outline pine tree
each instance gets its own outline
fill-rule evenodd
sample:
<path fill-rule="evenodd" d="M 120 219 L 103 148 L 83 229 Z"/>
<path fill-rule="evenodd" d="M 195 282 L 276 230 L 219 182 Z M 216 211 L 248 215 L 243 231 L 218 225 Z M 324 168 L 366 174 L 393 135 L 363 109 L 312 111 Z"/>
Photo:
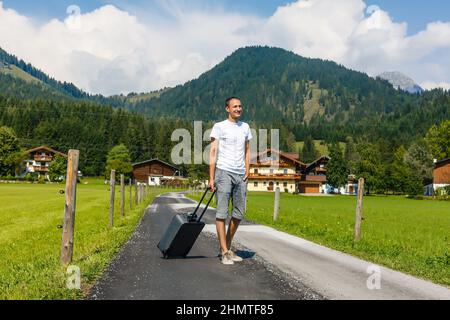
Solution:
<path fill-rule="evenodd" d="M 348 173 L 345 161 L 343 156 L 342 151 L 338 143 L 334 143 L 329 148 L 330 152 L 329 155 L 331 159 L 330 160 L 327 165 L 327 180 L 329 184 L 335 188 L 339 188 L 345 186 L 348 177 Z"/>
<path fill-rule="evenodd" d="M 435 125 L 430 128 L 426 136 L 426 139 L 433 155 L 437 160 L 441 160 L 450 157 L 450 120 L 447 120 L 438 125 Z"/>
<path fill-rule="evenodd" d="M 311 136 L 308 136 L 305 140 L 300 154 L 301 158 L 301 160 L 305 163 L 309 163 L 317 159 L 320 155 L 319 151 L 316 148 L 313 141 Z"/>
<path fill-rule="evenodd" d="M 21 161 L 20 152 L 19 141 L 14 130 L 11 128 L 4 126 L 0 127 L 0 176 L 13 175 L 17 164 L 17 161 Z"/>
<path fill-rule="evenodd" d="M 116 170 L 116 176 L 123 174 L 128 178 L 132 171 L 132 167 L 129 152 L 125 145 L 121 144 L 112 148 L 108 154 L 108 156 L 105 171 L 105 177 L 109 177 L 111 170 Z"/>

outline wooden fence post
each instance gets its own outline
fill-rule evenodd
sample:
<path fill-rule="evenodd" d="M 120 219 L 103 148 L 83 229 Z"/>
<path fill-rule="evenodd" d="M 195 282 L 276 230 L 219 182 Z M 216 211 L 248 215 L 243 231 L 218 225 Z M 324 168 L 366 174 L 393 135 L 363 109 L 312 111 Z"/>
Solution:
<path fill-rule="evenodd" d="M 275 222 L 278 216 L 279 209 L 280 195 L 280 188 L 278 187 L 276 187 L 275 193 L 274 208 L 273 219 Z"/>
<path fill-rule="evenodd" d="M 132 209 L 132 200 L 133 202 L 132 197 L 132 180 L 130 177 L 129 184 L 129 207 L 131 211 Z"/>
<path fill-rule="evenodd" d="M 134 198 L 135 204 L 137 207 L 138 203 L 138 185 L 136 179 L 134 182 L 135 191 L 134 189 L 135 193 L 134 191 Z"/>
<path fill-rule="evenodd" d="M 114 210 L 115 190 L 115 170 L 111 170 L 110 183 L 110 201 L 109 220 L 109 227 L 112 228 L 113 226 L 114 214 Z"/>
<path fill-rule="evenodd" d="M 143 191 L 142 190 L 143 197 L 142 195 L 142 200 L 144 203 L 146 196 L 146 184 L 144 184 L 142 188 L 144 189 L 142 189 Z"/>
<path fill-rule="evenodd" d="M 146 195 L 146 185 L 145 183 L 142 187 L 142 202 L 144 202 Z"/>
<path fill-rule="evenodd" d="M 77 178 L 79 158 L 79 150 L 70 149 L 68 153 L 67 171 L 66 180 L 65 198 L 64 215 L 62 238 L 60 262 L 63 264 L 67 264 L 72 262 L 73 254 L 74 228 L 75 218 L 76 196 Z"/>
<path fill-rule="evenodd" d="M 139 205 L 141 203 L 142 193 L 142 184 L 139 184 L 138 187 L 139 187 L 138 196 L 138 201 Z"/>
<path fill-rule="evenodd" d="M 357 241 L 361 239 L 361 231 L 362 211 L 363 196 L 364 186 L 364 178 L 360 178 L 358 181 L 358 193 L 357 198 L 356 215 L 355 226 L 354 237 L 355 241 Z"/>
<path fill-rule="evenodd" d="M 125 189 L 124 174 L 121 174 L 120 178 L 121 188 L 121 202 L 120 207 L 121 213 L 121 217 L 124 217 L 125 198 Z"/>

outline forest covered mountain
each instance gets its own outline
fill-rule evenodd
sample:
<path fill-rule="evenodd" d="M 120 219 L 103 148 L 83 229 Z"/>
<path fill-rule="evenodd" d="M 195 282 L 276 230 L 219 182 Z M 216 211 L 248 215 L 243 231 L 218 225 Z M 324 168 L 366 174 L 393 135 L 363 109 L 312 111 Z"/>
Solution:
<path fill-rule="evenodd" d="M 0 126 L 6 125 L 14 128 L 24 148 L 45 144 L 63 151 L 76 147 L 82 151 L 81 163 L 92 175 L 101 173 L 108 150 L 117 143 L 124 143 L 131 151 L 132 160 L 137 161 L 153 157 L 170 160 L 170 134 L 176 128 L 186 128 L 191 130 L 193 120 L 204 120 L 204 129 L 211 126 L 213 121 L 225 118 L 224 100 L 231 95 L 240 96 L 244 106 L 244 120 L 249 122 L 253 128 L 280 128 L 281 149 L 288 151 L 298 151 L 295 145 L 307 137 L 328 142 L 337 141 L 345 142 L 350 136 L 355 141 L 364 141 L 377 144 L 385 162 L 392 160 L 394 152 L 401 145 L 408 146 L 417 138 L 423 137 L 430 127 L 450 118 L 450 93 L 438 89 L 418 94 L 412 94 L 394 89 L 388 81 L 372 78 L 363 73 L 350 70 L 333 62 L 316 59 L 304 58 L 283 49 L 264 47 L 248 47 L 237 50 L 216 66 L 199 77 L 182 85 L 149 93 L 111 96 L 90 95 L 72 84 L 55 80 L 28 64 L 0 49 Z"/>
<path fill-rule="evenodd" d="M 295 136 L 295 140 L 301 140 L 310 135 L 316 139 L 344 141 L 346 136 L 365 136 L 375 139 L 379 138 L 394 139 L 400 143 L 406 143 L 414 136 L 423 135 L 430 126 L 450 117 L 450 109 L 449 94 L 441 90 L 430 91 L 420 95 L 397 90 L 386 80 L 372 78 L 363 73 L 350 70 L 333 62 L 316 59 L 304 58 L 283 49 L 267 47 L 248 47 L 239 49 L 229 56 L 222 62 L 198 78 L 164 92 L 155 99 L 141 101 L 127 108 L 155 117 L 162 116 L 194 120 L 218 120 L 224 117 L 223 102 L 228 96 L 235 95 L 240 96 L 245 107 L 244 116 L 246 120 L 254 124 L 277 125 L 282 126 Z"/>

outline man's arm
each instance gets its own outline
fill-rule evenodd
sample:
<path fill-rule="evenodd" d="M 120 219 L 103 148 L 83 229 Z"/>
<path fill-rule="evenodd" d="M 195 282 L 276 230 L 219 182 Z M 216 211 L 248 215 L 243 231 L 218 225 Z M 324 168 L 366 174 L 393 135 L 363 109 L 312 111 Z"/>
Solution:
<path fill-rule="evenodd" d="M 250 171 L 249 172 L 250 166 L 250 144 L 248 140 L 245 143 L 245 173 L 244 180 L 245 182 L 248 178 Z"/>
<path fill-rule="evenodd" d="M 212 144 L 211 142 L 210 149 L 210 154 L 209 179 L 209 187 L 211 188 L 211 192 L 215 190 L 214 180 L 215 176 L 215 171 L 217 154 L 218 144 L 218 140 L 214 138 L 211 138 Z"/>

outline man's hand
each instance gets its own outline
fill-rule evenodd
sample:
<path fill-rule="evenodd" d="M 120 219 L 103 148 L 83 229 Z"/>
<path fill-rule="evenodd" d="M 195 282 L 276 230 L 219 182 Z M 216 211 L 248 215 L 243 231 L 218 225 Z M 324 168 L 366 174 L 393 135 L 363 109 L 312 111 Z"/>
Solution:
<path fill-rule="evenodd" d="M 215 186 L 214 179 L 210 179 L 209 183 L 209 187 L 212 193 L 213 192 L 215 191 Z"/>

